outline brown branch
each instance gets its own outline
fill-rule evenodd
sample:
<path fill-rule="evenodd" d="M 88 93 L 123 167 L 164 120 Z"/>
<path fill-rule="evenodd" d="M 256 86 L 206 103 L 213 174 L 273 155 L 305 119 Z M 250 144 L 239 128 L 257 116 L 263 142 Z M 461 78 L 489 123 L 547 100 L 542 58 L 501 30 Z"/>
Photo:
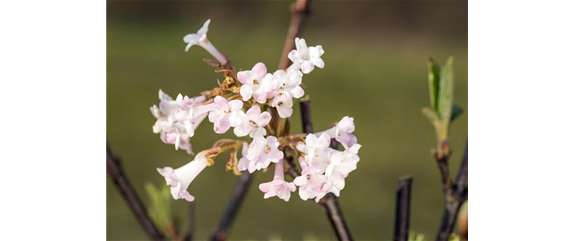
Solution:
<path fill-rule="evenodd" d="M 344 217 L 340 208 L 337 201 L 337 197 L 333 193 L 329 193 L 318 202 L 325 208 L 329 220 L 333 227 L 338 239 L 347 241 L 349 240 L 353 240 L 349 230 L 346 224 Z M 302 125 L 305 133 L 312 133 L 313 129 L 311 118 L 310 104 L 308 100 L 304 100 L 300 102 L 301 109 Z"/>
<path fill-rule="evenodd" d="M 196 221 L 195 214 L 195 202 L 192 202 L 188 204 L 188 232 L 186 236 L 185 236 L 183 240 L 185 241 L 189 241 L 193 240 L 193 236 L 195 232 L 195 219 Z"/>
<path fill-rule="evenodd" d="M 412 177 L 401 177 L 399 180 L 399 184 L 397 190 L 397 198 L 396 207 L 395 222 L 394 241 L 408 241 L 409 223 L 410 207 L 411 191 L 411 187 L 413 179 Z"/>
<path fill-rule="evenodd" d="M 440 167 L 443 182 L 442 182 L 445 195 L 445 208 L 439 228 L 436 240 L 447 241 L 452 231 L 462 204 L 468 199 L 468 188 L 467 184 L 468 180 L 468 141 L 467 141 L 461 165 L 454 185 L 452 184 L 448 175 L 448 166 L 447 161 L 448 157 L 444 158 L 444 161 L 439 162 L 439 169 Z M 446 171 L 442 170 L 446 168 Z"/>
<path fill-rule="evenodd" d="M 289 52 L 294 49 L 295 43 L 294 44 L 295 39 L 298 35 L 305 16 L 309 14 L 309 0 L 296 0 L 296 2 L 292 3 L 290 8 L 291 12 L 291 21 L 282 53 L 278 69 L 287 69 L 289 65 L 290 61 L 288 57 Z"/>
<path fill-rule="evenodd" d="M 148 236 L 153 240 L 163 240 L 163 236 L 150 218 L 145 207 L 126 176 L 121 165 L 120 159 L 113 154 L 108 144 L 107 146 L 107 154 L 106 158 L 107 168 L 107 175 L 112 179 L 138 221 Z"/>
<path fill-rule="evenodd" d="M 253 175 L 246 171 L 244 171 L 240 177 L 235 187 L 229 202 L 226 210 L 221 220 L 219 225 L 211 237 L 211 240 L 218 241 L 226 240 L 227 238 L 229 229 L 242 203 L 249 188 L 251 181 Z"/>
<path fill-rule="evenodd" d="M 337 197 L 332 193 L 328 193 L 325 197 L 322 198 L 319 202 L 325 209 L 327 213 L 329 220 L 333 227 L 337 236 L 338 240 L 349 241 L 353 240 L 353 239 L 347 226 L 343 215 L 337 201 Z"/>
<path fill-rule="evenodd" d="M 302 128 L 304 133 L 313 133 L 313 130 L 310 107 L 310 100 L 301 100 L 300 103 L 301 116 L 302 124 Z"/>

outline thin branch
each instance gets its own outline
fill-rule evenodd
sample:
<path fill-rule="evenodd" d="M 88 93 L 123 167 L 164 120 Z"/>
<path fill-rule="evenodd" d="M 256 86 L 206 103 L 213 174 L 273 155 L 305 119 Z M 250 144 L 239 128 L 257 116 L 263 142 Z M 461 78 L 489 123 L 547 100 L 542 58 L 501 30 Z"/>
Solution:
<path fill-rule="evenodd" d="M 146 209 L 125 174 L 121 165 L 120 159 L 113 154 L 108 144 L 107 147 L 107 154 L 106 159 L 108 176 L 112 179 L 133 213 L 140 224 L 148 236 L 153 240 L 163 240 L 163 235 L 155 225 L 149 216 Z"/>
<path fill-rule="evenodd" d="M 450 155 L 439 155 L 439 153 L 435 151 L 434 155 L 441 177 L 441 182 L 443 190 L 444 195 L 446 196 L 450 196 L 452 194 L 448 193 L 452 190 L 451 187 L 452 183 L 450 178 L 448 162 L 448 159 Z"/>
<path fill-rule="evenodd" d="M 311 117 L 310 104 L 310 100 L 302 100 L 300 101 L 300 105 L 302 124 L 303 132 L 306 133 L 313 133 L 313 126 Z"/>
<path fill-rule="evenodd" d="M 400 177 L 397 192 L 397 198 L 396 207 L 395 222 L 394 241 L 408 241 L 409 223 L 410 207 L 411 191 L 411 187 L 413 179 L 412 177 Z"/>
<path fill-rule="evenodd" d="M 451 184 L 449 178 L 443 178 L 443 189 L 445 189 L 445 208 L 439 228 L 436 240 L 447 241 L 452 231 L 462 204 L 468 199 L 468 188 L 467 184 L 468 174 L 468 141 L 467 141 L 461 165 L 454 185 Z M 444 162 L 448 171 L 448 166 L 444 160 Z M 441 165 L 439 162 L 439 168 Z M 440 173 L 443 173 L 442 169 Z"/>
<path fill-rule="evenodd" d="M 346 224 L 344 217 L 340 208 L 337 201 L 337 197 L 333 193 L 329 193 L 318 202 L 325 208 L 330 222 L 339 240 L 349 241 L 353 239 L 349 230 Z M 309 100 L 304 100 L 300 102 L 301 109 L 302 123 L 305 133 L 313 133 L 313 128 L 311 118 L 310 104 Z"/>
<path fill-rule="evenodd" d="M 242 203 L 249 188 L 251 181 L 253 175 L 246 171 L 244 171 L 240 177 L 235 187 L 229 202 L 226 210 L 221 220 L 219 225 L 211 237 L 211 240 L 218 241 L 226 240 L 227 238 L 229 229 Z"/>
<path fill-rule="evenodd" d="M 308 5 L 310 0 L 296 0 L 296 2 L 292 3 L 291 7 L 291 21 L 282 53 L 278 69 L 287 69 L 289 65 L 290 61 L 288 57 L 289 52 L 294 49 L 295 43 L 295 39 L 298 35 L 305 16 L 309 14 L 309 9 Z"/>
<path fill-rule="evenodd" d="M 190 202 L 188 205 L 188 232 L 186 236 L 185 236 L 183 240 L 185 241 L 189 241 L 193 240 L 193 236 L 195 232 L 195 219 L 196 221 L 195 214 L 195 202 Z"/>
<path fill-rule="evenodd" d="M 327 213 L 329 220 L 333 227 L 337 236 L 338 240 L 345 241 L 352 241 L 353 239 L 349 230 L 346 224 L 344 217 L 340 208 L 337 201 L 337 197 L 332 193 L 328 193 L 325 197 L 320 200 L 319 202 L 325 209 Z"/>

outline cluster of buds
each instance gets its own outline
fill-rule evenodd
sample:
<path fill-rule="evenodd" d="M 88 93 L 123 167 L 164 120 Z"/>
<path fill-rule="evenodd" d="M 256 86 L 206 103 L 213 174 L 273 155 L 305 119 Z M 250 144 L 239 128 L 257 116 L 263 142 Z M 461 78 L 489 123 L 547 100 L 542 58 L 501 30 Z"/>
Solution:
<path fill-rule="evenodd" d="M 166 167 L 157 169 L 171 188 L 171 193 L 174 199 L 184 199 L 191 202 L 195 199 L 187 190 L 192 181 L 207 167 L 213 165 L 217 156 L 229 151 L 229 157 L 226 169 L 238 175 L 243 171 L 251 173 L 275 166 L 274 179 L 270 182 L 260 184 L 259 188 L 264 194 L 264 199 L 275 196 L 288 202 L 292 193 L 299 187 L 299 195 L 303 200 L 312 199 L 317 201 L 330 192 L 338 196 L 345 185 L 345 179 L 351 171 L 355 170 L 359 161 L 358 151 L 360 147 L 354 134 L 355 127 L 353 118 L 345 117 L 330 129 L 317 133 L 288 135 L 284 123 L 293 113 L 293 99 L 300 99 L 305 93 L 302 83 L 303 76 L 312 72 L 316 67 L 324 69 L 324 63 L 321 57 L 324 51 L 321 45 L 308 47 L 304 39 L 295 38 L 296 48 L 287 55 L 293 64 L 285 70 L 278 70 L 269 74 L 265 63 L 257 63 L 249 70 L 235 72 L 235 68 L 223 53 L 218 51 L 207 37 L 210 20 L 207 20 L 201 29 L 196 33 L 186 35 L 183 41 L 187 43 L 186 52 L 191 46 L 198 45 L 205 49 L 217 59 L 216 71 L 224 74 L 225 81 L 218 81 L 218 87 L 191 98 L 180 94 L 174 99 L 160 90 L 159 95 L 160 103 L 151 107 L 151 112 L 157 120 L 153 127 L 153 132 L 160 135 L 160 139 L 166 144 L 174 145 L 176 150 L 182 149 L 193 155 L 190 138 L 194 136 L 195 129 L 207 118 L 213 125 L 214 133 L 223 134 L 233 128 L 234 135 L 244 140 L 223 139 L 216 142 L 213 147 L 199 152 L 191 162 L 177 169 Z M 287 163 L 286 152 L 290 152 L 297 158 L 302 174 L 294 178 L 292 182 L 285 180 L 284 165 L 295 165 L 295 163 Z M 343 151 L 329 147 L 333 138 L 344 147 Z M 237 156 L 240 148 L 242 156 L 239 160 Z"/>

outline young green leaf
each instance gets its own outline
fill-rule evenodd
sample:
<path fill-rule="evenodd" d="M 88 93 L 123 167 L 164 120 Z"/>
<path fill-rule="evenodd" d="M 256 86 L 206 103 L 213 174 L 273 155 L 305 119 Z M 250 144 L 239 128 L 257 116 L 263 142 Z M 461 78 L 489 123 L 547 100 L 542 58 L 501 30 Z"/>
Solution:
<path fill-rule="evenodd" d="M 453 103 L 454 87 L 453 57 L 449 57 L 446 63 L 441 70 L 439 85 L 438 107 L 437 111 L 441 120 L 445 121 L 449 121 L 451 117 Z"/>
<path fill-rule="evenodd" d="M 147 192 L 148 196 L 150 200 L 150 205 L 148 209 L 149 214 L 151 218 L 156 224 L 159 228 L 163 230 L 165 234 L 169 235 L 173 235 L 173 225 L 172 200 L 169 187 L 167 185 L 157 188 L 151 183 L 146 183 L 145 188 Z"/>
<path fill-rule="evenodd" d="M 436 111 L 437 109 L 437 104 L 439 87 L 440 73 L 440 67 L 433 58 L 429 58 L 428 65 L 429 90 L 429 93 L 431 105 L 431 109 Z"/>

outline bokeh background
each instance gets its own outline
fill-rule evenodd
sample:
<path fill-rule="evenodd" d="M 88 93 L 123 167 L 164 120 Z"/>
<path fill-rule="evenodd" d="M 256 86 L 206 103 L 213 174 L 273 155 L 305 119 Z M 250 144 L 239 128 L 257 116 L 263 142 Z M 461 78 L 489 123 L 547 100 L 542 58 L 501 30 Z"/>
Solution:
<path fill-rule="evenodd" d="M 451 172 L 456 173 L 467 137 L 467 1 L 383 1 L 379 2 L 313 1 L 311 5 L 312 14 L 306 21 L 300 35 L 311 45 L 321 44 L 326 52 L 323 57 L 326 67 L 305 76 L 306 93 L 310 94 L 315 131 L 325 129 L 346 115 L 355 117 L 356 134 L 362 147 L 358 169 L 350 174 L 339 201 L 353 236 L 358 240 L 387 240 L 392 237 L 396 188 L 399 176 L 408 175 L 414 176 L 410 229 L 433 239 L 443 210 L 443 200 L 438 169 L 429 151 L 435 146 L 434 130 L 419 110 L 429 104 L 426 60 L 431 55 L 441 64 L 451 55 L 455 57 L 455 102 L 466 112 L 453 123 L 451 134 L 452 150 Z M 210 40 L 240 68 L 249 69 L 258 61 L 266 63 L 271 71 L 277 67 L 290 19 L 289 1 L 264 2 L 260 1 L 107 1 L 107 139 L 114 152 L 122 158 L 127 174 L 141 197 L 148 203 L 144 185 L 149 181 L 157 186 L 166 184 L 154 168 L 166 166 L 178 167 L 193 159 L 183 151 L 175 151 L 173 146 L 164 145 L 151 130 L 155 120 L 148 108 L 158 102 L 157 92 L 160 88 L 174 97 L 179 93 L 191 96 L 215 86 L 219 75 L 201 60 L 210 56 L 202 49 L 195 47 L 186 53 L 182 39 L 185 34 L 195 32 L 207 18 L 213 19 L 208 33 Z M 230 240 L 264 240 L 279 238 L 286 240 L 314 239 L 331 240 L 336 238 L 321 206 L 311 201 L 302 201 L 295 192 L 288 204 L 276 198 L 265 200 L 256 185 L 272 180 L 272 172 L 260 173 L 256 176 L 242 208 L 230 232 Z M 204 171 L 191 185 L 190 191 L 196 198 L 196 239 L 205 240 L 218 223 L 238 177 L 225 171 L 224 161 Z M 109 240 L 143 240 L 147 238 L 112 182 L 107 179 L 107 236 Z M 205 122 L 197 131 L 192 141 L 195 152 L 207 148 L 217 139 L 232 136 L 231 132 L 222 136 L 213 133 L 211 123 Z M 185 226 L 188 203 L 174 200 L 175 212 Z M 292 117 L 292 132 L 301 132 L 298 104 Z"/>

